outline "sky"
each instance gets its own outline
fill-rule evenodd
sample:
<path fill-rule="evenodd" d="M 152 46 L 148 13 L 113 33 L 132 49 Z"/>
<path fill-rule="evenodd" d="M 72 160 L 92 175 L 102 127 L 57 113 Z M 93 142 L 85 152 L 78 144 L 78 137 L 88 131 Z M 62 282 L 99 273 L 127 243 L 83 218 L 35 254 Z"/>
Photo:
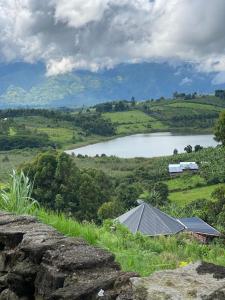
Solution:
<path fill-rule="evenodd" d="M 105 68 L 112 68 L 116 65 L 122 63 L 155 62 L 167 62 L 173 64 L 188 62 L 194 64 L 197 71 L 206 72 L 217 72 L 213 83 L 225 83 L 225 0 L 79 0 L 0 0 L 0 62 L 8 63 L 18 61 L 23 61 L 28 63 L 43 62 L 46 67 L 46 72 L 48 76 L 61 74 L 78 69 L 90 70 L 95 72 Z"/>

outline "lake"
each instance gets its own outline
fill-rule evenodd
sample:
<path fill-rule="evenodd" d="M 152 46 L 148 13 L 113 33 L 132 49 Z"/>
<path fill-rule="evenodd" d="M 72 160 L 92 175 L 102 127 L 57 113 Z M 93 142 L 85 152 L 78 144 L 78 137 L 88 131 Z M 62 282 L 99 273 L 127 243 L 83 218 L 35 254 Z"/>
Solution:
<path fill-rule="evenodd" d="M 71 155 L 73 151 L 76 155 L 79 154 L 91 156 L 100 155 L 104 153 L 108 156 L 112 155 L 124 158 L 145 157 L 154 157 L 161 156 L 172 155 L 175 148 L 178 149 L 178 153 L 184 152 L 184 147 L 188 145 L 192 145 L 193 147 L 198 144 L 204 147 L 215 147 L 218 143 L 213 139 L 213 135 L 193 135 L 173 134 L 169 132 L 165 132 L 161 133 L 141 134 L 132 135 L 94 144 L 71 150 L 65 152 Z"/>

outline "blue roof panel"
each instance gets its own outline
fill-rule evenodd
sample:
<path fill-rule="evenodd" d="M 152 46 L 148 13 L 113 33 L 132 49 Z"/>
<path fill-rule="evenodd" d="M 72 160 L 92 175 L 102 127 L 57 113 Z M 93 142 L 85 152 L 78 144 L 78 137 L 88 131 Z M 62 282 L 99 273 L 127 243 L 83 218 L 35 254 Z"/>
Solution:
<path fill-rule="evenodd" d="M 201 219 L 197 217 L 192 217 L 190 218 L 184 218 L 178 219 L 186 228 L 186 230 L 196 233 L 204 234 L 209 235 L 215 236 L 219 236 L 221 235 L 219 231 L 218 231 L 214 228 L 205 222 Z"/>

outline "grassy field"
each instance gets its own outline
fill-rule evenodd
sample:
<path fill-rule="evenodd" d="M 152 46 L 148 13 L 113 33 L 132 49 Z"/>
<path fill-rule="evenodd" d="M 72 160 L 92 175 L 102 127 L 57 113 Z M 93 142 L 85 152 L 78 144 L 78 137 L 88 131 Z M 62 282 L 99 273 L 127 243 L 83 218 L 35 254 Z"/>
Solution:
<path fill-rule="evenodd" d="M 186 189 L 190 189 L 206 185 L 206 182 L 204 178 L 203 178 L 199 175 L 188 175 L 184 174 L 186 175 L 182 175 L 176 178 L 173 178 L 165 182 L 168 186 L 170 192 L 186 190 Z"/>
<path fill-rule="evenodd" d="M 163 131 L 167 130 L 168 127 L 165 125 L 160 121 L 148 115 L 141 111 L 137 110 L 132 110 L 132 111 L 105 113 L 104 112 L 104 117 L 109 119 L 113 122 L 112 123 L 116 125 L 117 129 L 117 134 L 129 134 L 145 132 L 149 132 L 161 130 Z"/>
<path fill-rule="evenodd" d="M 225 248 L 220 244 L 203 245 L 199 243 L 186 234 L 180 234 L 175 236 L 167 237 L 162 236 L 153 238 L 146 237 L 140 234 L 133 235 L 124 227 L 117 225 L 114 233 L 111 230 L 112 223 L 109 222 L 101 227 L 96 226 L 93 224 L 81 224 L 73 220 L 62 215 L 58 215 L 41 210 L 38 214 L 39 219 L 45 223 L 51 225 L 64 234 L 68 236 L 83 238 L 92 244 L 110 251 L 115 254 L 116 260 L 121 266 L 123 271 L 128 271 L 137 272 L 142 276 L 147 276 L 156 271 L 164 269 L 173 269 L 185 264 L 201 260 L 210 262 L 225 266 Z"/>
<path fill-rule="evenodd" d="M 202 187 L 190 189 L 178 192 L 173 192 L 169 194 L 169 200 L 179 206 L 184 206 L 198 199 L 206 199 L 210 200 L 212 192 L 217 188 L 223 184 L 215 184 L 217 185 L 213 185 Z M 223 186 L 225 186 L 224 183 Z"/>
<path fill-rule="evenodd" d="M 203 104 L 199 103 L 185 102 L 181 103 L 177 102 L 175 102 L 168 105 L 169 106 L 179 108 L 188 108 L 198 110 L 202 110 L 217 111 L 219 112 L 224 109 L 223 108 L 210 104 Z"/>
<path fill-rule="evenodd" d="M 63 148 L 66 148 L 74 144 L 81 142 L 83 142 L 84 138 L 84 134 L 80 128 L 77 128 L 70 123 L 69 122 L 61 121 L 56 121 L 53 119 L 51 119 L 39 116 L 31 116 L 29 117 L 18 117 L 13 119 L 19 124 L 23 124 L 27 127 L 26 128 L 30 130 L 35 134 L 36 132 L 41 133 L 45 133 L 49 136 L 49 140 L 59 145 Z"/>
<path fill-rule="evenodd" d="M 0 184 L 3 184 L 8 181 L 9 177 L 9 174 L 11 174 L 13 169 L 17 169 L 20 165 L 30 160 L 35 157 L 40 150 L 36 149 L 25 149 L 23 150 L 15 150 L 3 152 L 0 152 Z"/>

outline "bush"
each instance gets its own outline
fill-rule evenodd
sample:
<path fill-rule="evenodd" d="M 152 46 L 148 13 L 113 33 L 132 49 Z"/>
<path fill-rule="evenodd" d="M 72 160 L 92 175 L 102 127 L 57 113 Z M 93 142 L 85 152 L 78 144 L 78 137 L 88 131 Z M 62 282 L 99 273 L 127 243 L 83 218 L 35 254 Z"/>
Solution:
<path fill-rule="evenodd" d="M 18 214 L 34 214 L 37 208 L 38 208 L 38 204 L 31 196 L 33 188 L 33 184 L 32 184 L 27 176 L 25 176 L 23 172 L 17 173 L 14 170 L 11 176 L 11 180 L 7 191 L 4 191 L 4 190 L 0 192 L 0 210 L 11 212 Z"/>

